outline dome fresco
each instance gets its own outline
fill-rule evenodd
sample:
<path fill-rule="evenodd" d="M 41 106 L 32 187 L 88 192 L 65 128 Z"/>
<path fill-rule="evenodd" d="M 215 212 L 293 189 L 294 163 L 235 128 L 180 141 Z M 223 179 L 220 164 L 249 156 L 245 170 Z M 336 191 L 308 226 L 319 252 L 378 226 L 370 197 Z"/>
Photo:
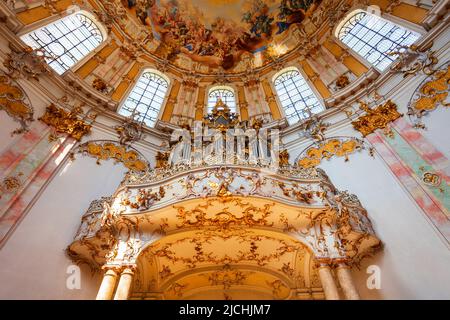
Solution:
<path fill-rule="evenodd" d="M 198 0 L 191 1 L 182 0 L 128 0 L 125 5 L 128 9 L 128 13 L 138 18 L 139 22 L 151 29 L 154 37 L 159 43 L 154 53 L 158 56 L 172 61 L 176 59 L 178 55 L 183 54 L 193 61 L 215 68 L 220 67 L 227 71 L 234 68 L 238 62 L 246 56 L 250 58 L 255 55 L 261 54 L 262 63 L 267 62 L 271 50 L 276 50 L 280 53 L 287 50 L 278 47 L 286 37 L 291 26 L 299 24 L 312 14 L 320 4 L 321 0 Z"/>

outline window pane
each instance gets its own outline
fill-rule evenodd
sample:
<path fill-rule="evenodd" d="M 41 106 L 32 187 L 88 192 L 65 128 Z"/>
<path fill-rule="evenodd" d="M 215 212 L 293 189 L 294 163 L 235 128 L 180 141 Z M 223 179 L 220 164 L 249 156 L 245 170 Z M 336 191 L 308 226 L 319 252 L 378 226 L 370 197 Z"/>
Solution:
<path fill-rule="evenodd" d="M 214 107 L 219 99 L 221 99 L 229 108 L 231 112 L 236 112 L 236 105 L 234 91 L 230 89 L 224 88 L 216 88 L 218 89 L 211 88 L 213 89 L 209 92 L 208 99 L 208 112 L 211 112 Z"/>
<path fill-rule="evenodd" d="M 128 96 L 121 108 L 119 110 L 119 114 L 129 116 L 133 111 L 136 120 L 144 123 L 148 126 L 153 126 L 157 119 L 158 114 L 163 102 L 163 98 L 166 94 L 168 87 L 168 83 L 164 78 L 157 74 L 150 72 L 144 72 L 137 82 L 135 86 Z"/>
<path fill-rule="evenodd" d="M 62 74 L 99 45 L 103 41 L 103 37 L 97 25 L 92 20 L 82 13 L 75 13 L 50 24 L 37 30 L 35 30 L 21 37 L 24 42 L 36 50 L 43 50 L 46 55 L 46 61 L 58 74 Z"/>
<path fill-rule="evenodd" d="M 339 39 L 369 62 L 382 71 L 389 66 L 389 64 L 396 58 L 388 54 L 391 52 L 396 51 L 403 46 L 408 46 L 415 42 L 419 37 L 419 35 L 393 23 L 385 20 L 375 15 L 365 12 L 360 11 L 355 14 L 343 25 L 338 34 Z"/>
<path fill-rule="evenodd" d="M 309 86 L 301 75 L 298 70 L 289 70 L 279 75 L 274 81 L 275 88 L 289 124 L 292 124 L 310 117 L 311 113 L 318 113 L 324 110 L 323 106 L 321 105 Z"/>

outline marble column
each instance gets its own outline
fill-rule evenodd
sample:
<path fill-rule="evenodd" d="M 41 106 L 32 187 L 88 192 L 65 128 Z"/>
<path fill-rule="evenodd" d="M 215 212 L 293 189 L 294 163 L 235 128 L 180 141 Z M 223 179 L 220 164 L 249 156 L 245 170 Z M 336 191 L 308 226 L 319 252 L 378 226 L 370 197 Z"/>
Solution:
<path fill-rule="evenodd" d="M 123 270 L 121 274 L 119 282 L 114 298 L 114 300 L 127 300 L 130 294 L 133 277 L 135 268 L 131 266 L 126 266 Z"/>
<path fill-rule="evenodd" d="M 318 270 L 319 275 L 325 295 L 326 300 L 340 300 L 339 293 L 332 274 L 330 266 L 327 264 L 321 264 Z"/>
<path fill-rule="evenodd" d="M 112 268 L 105 268 L 106 270 L 99 290 L 96 299 L 99 300 L 111 300 L 113 296 L 115 285 L 116 285 L 117 275 L 116 271 Z"/>
<path fill-rule="evenodd" d="M 350 267 L 347 264 L 343 263 L 339 263 L 335 268 L 337 277 L 340 285 L 341 287 L 346 300 L 359 300 L 360 298 L 359 294 L 356 288 L 352 278 L 351 271 Z"/>

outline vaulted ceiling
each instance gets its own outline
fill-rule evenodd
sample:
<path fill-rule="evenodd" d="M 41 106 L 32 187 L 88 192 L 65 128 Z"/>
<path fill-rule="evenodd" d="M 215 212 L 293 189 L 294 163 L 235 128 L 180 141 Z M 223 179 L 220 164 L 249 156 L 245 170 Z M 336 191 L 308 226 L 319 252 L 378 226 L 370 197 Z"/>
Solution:
<path fill-rule="evenodd" d="M 222 68 L 227 71 L 235 68 L 237 64 L 243 60 L 247 60 L 260 65 L 270 62 L 272 57 L 284 54 L 293 49 L 294 45 L 288 41 L 291 27 L 300 24 L 314 13 L 320 4 L 322 0 L 196 0 L 192 1 L 184 0 L 128 0 L 124 5 L 130 18 L 139 24 L 147 27 L 158 44 L 153 50 L 157 56 L 174 62 L 180 55 L 193 61 L 212 68 Z"/>

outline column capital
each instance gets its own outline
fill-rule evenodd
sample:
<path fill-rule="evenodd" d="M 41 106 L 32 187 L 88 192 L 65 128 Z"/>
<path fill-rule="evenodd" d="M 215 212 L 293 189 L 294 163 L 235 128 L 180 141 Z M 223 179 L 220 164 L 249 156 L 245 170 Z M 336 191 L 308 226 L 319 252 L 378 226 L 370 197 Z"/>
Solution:
<path fill-rule="evenodd" d="M 331 268 L 332 266 L 332 260 L 331 258 L 327 258 L 323 257 L 325 258 L 316 258 L 315 261 L 316 264 L 319 269 L 322 268 Z"/>
<path fill-rule="evenodd" d="M 125 265 L 104 265 L 100 268 L 106 272 L 111 271 L 115 273 L 116 274 L 123 274 L 125 273 L 130 274 L 134 274 L 135 270 L 136 272 L 137 266 L 134 264 Z"/>
<path fill-rule="evenodd" d="M 351 269 L 351 263 L 350 259 L 346 258 L 337 258 L 332 260 L 332 264 L 334 268 L 346 268 Z"/>

